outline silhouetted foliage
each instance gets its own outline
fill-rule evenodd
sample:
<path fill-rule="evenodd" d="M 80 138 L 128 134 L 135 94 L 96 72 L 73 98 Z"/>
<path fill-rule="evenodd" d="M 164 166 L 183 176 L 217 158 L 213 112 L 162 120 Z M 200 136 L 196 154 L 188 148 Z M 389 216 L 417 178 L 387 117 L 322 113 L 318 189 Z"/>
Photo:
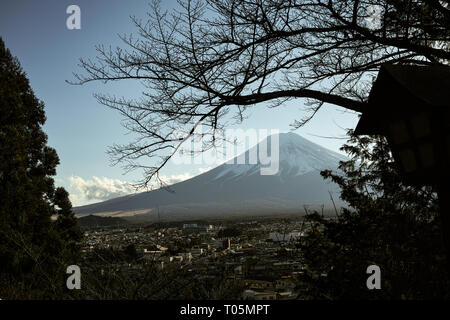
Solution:
<path fill-rule="evenodd" d="M 5 298 L 46 297 L 50 296 L 54 297 L 64 289 L 63 280 L 67 266 L 77 262 L 79 249 L 78 243 L 81 239 L 81 234 L 75 220 L 68 194 L 63 188 L 55 188 L 52 176 L 56 175 L 56 167 L 60 162 L 55 150 L 47 145 L 47 136 L 41 129 L 46 120 L 43 102 L 38 100 L 31 89 L 26 75 L 22 70 L 17 59 L 13 57 L 0 37 L 0 283 L 0 297 Z M 57 218 L 52 222 L 52 216 Z"/>
<path fill-rule="evenodd" d="M 242 233 L 243 232 L 239 229 L 235 227 L 229 227 L 219 230 L 218 235 L 217 233 L 218 238 L 224 238 L 239 237 Z"/>
<path fill-rule="evenodd" d="M 182 268 L 176 263 L 165 263 L 163 269 L 159 268 L 160 264 L 151 261 L 144 263 L 129 265 L 123 250 L 97 250 L 87 253 L 86 260 L 82 262 L 83 270 L 83 289 L 80 293 L 79 298 L 90 299 L 136 299 L 140 300 L 197 299 L 238 299 L 244 287 L 242 281 L 229 279 L 227 274 L 223 273 L 211 279 L 195 272 L 191 272 L 186 268 Z"/>
<path fill-rule="evenodd" d="M 129 244 L 129 245 L 125 247 L 124 252 L 125 257 L 127 261 L 131 262 L 136 260 L 138 257 L 135 245 L 133 244 Z"/>
<path fill-rule="evenodd" d="M 385 139 L 381 137 L 355 137 L 350 131 L 350 140 L 341 148 L 352 158 L 348 161 L 340 163 L 340 172 L 323 171 L 322 175 L 338 184 L 342 188 L 341 198 L 349 204 L 349 208 L 343 208 L 334 219 L 328 219 L 316 213 L 308 214 L 307 220 L 311 229 L 300 242 L 308 267 L 305 279 L 311 285 L 306 296 L 327 299 L 417 299 L 450 298 L 449 278 L 438 215 L 437 196 L 431 187 L 411 187 L 403 185 L 397 172 Z M 368 290 L 366 283 L 368 276 L 366 270 L 369 265 L 378 265 L 381 269 L 381 290 Z"/>

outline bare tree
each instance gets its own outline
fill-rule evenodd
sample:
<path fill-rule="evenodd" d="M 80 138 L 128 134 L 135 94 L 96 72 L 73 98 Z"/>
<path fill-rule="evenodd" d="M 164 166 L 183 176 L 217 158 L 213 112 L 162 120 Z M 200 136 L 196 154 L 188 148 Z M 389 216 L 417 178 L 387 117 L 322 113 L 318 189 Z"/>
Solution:
<path fill-rule="evenodd" d="M 428 65 L 433 64 L 450 64 L 450 5 L 448 0 L 386 0 L 382 1 L 308 0 L 180 0 L 178 9 L 171 12 L 162 10 L 158 2 L 153 2 L 147 21 L 131 17 L 137 29 L 137 35 L 123 35 L 124 48 L 107 48 L 101 45 L 97 46 L 98 56 L 93 60 L 79 59 L 83 73 L 75 74 L 76 80 L 71 83 L 83 84 L 92 81 L 136 80 L 147 88 L 139 100 L 100 94 L 95 95 L 99 102 L 120 112 L 126 118 L 125 127 L 137 135 L 137 139 L 125 145 L 113 145 L 109 151 L 114 163 L 122 163 L 127 170 L 143 169 L 143 178 L 137 186 L 148 186 L 152 178 L 159 180 L 158 172 L 188 138 L 199 135 L 203 142 L 202 151 L 214 146 L 223 138 L 221 134 L 230 121 L 242 121 L 245 117 L 245 111 L 259 103 L 268 102 L 274 107 L 292 99 L 307 98 L 304 114 L 292 124 L 294 128 L 302 127 L 324 104 L 332 104 L 357 112 L 364 110 L 369 90 L 378 67 L 384 63 L 394 63 Z M 208 128 L 199 133 L 199 125 Z"/>

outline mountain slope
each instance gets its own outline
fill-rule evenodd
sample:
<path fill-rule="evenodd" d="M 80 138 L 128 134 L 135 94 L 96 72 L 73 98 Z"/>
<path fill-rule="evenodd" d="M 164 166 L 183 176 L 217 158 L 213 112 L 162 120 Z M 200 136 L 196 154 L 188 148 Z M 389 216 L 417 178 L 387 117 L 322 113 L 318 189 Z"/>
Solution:
<path fill-rule="evenodd" d="M 121 197 L 98 203 L 74 208 L 75 213 L 79 214 L 108 213 L 108 215 L 131 213 L 136 212 L 145 213 L 146 218 L 153 219 L 159 218 L 170 219 L 203 216 L 257 214 L 302 212 L 304 206 L 320 207 L 322 205 L 331 208 L 330 191 L 334 199 L 340 206 L 338 186 L 325 180 L 319 175 L 321 169 L 336 169 L 340 160 L 345 160 L 345 157 L 311 142 L 294 133 L 283 133 L 278 135 L 279 143 L 279 151 L 278 172 L 273 175 L 261 175 L 261 170 L 268 167 L 261 164 L 260 158 L 256 164 L 248 164 L 251 153 L 259 150 L 262 144 L 267 144 L 270 151 L 273 136 L 244 153 L 246 164 L 236 164 L 236 158 L 209 171 L 190 179 L 170 186 L 173 194 L 163 189 Z M 160 215 L 158 218 L 155 208 L 159 207 Z"/>

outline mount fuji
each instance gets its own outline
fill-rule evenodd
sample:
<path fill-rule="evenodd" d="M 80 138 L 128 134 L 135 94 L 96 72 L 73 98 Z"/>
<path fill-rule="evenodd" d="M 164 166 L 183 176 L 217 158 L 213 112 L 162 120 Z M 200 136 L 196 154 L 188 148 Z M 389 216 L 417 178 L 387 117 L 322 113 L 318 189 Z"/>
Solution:
<path fill-rule="evenodd" d="M 215 218 L 228 216 L 294 214 L 304 213 L 304 208 L 319 209 L 331 209 L 334 205 L 339 206 L 345 205 L 339 198 L 339 186 L 320 177 L 320 171 L 325 169 L 336 170 L 340 161 L 349 160 L 344 156 L 322 147 L 294 133 L 279 133 L 278 137 L 270 136 L 243 154 L 213 169 L 187 180 L 171 185 L 172 192 L 162 189 L 114 198 L 103 202 L 73 208 L 77 216 L 92 214 L 110 216 L 133 216 L 140 219 L 152 221 L 160 220 L 181 220 L 189 218 Z M 252 153 L 258 155 L 261 146 L 270 151 L 273 138 L 278 138 L 278 160 L 275 166 L 278 170 L 275 174 L 267 175 L 260 174 L 270 165 L 263 165 L 259 155 L 255 164 L 251 164 L 250 158 Z M 237 158 L 245 156 L 245 164 L 238 164 Z M 270 167 L 275 165 L 271 162 Z"/>

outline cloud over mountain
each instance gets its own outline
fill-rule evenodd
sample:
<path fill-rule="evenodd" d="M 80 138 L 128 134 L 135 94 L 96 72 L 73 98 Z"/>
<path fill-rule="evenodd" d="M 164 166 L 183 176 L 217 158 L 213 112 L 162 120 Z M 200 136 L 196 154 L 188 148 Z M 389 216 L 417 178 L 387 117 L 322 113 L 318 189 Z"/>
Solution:
<path fill-rule="evenodd" d="M 108 200 L 117 197 L 133 193 L 135 191 L 129 182 L 124 181 L 117 179 L 113 179 L 105 177 L 99 177 L 93 176 L 92 179 L 84 179 L 78 176 L 69 176 L 70 188 L 75 191 L 70 194 L 70 198 L 74 205 L 89 203 Z"/>
<path fill-rule="evenodd" d="M 69 176 L 70 190 L 70 199 L 72 202 L 73 206 L 85 205 L 88 204 L 107 200 L 122 196 L 136 193 L 135 189 L 130 182 L 117 179 L 113 179 L 106 177 L 100 177 L 94 176 L 90 179 L 84 179 L 79 176 Z M 185 173 L 170 175 L 161 175 L 160 178 L 165 184 L 170 185 L 187 180 L 194 176 L 187 172 Z M 201 173 L 209 170 L 211 168 L 200 168 L 197 170 Z M 157 184 L 149 187 L 152 188 L 158 188 Z"/>

